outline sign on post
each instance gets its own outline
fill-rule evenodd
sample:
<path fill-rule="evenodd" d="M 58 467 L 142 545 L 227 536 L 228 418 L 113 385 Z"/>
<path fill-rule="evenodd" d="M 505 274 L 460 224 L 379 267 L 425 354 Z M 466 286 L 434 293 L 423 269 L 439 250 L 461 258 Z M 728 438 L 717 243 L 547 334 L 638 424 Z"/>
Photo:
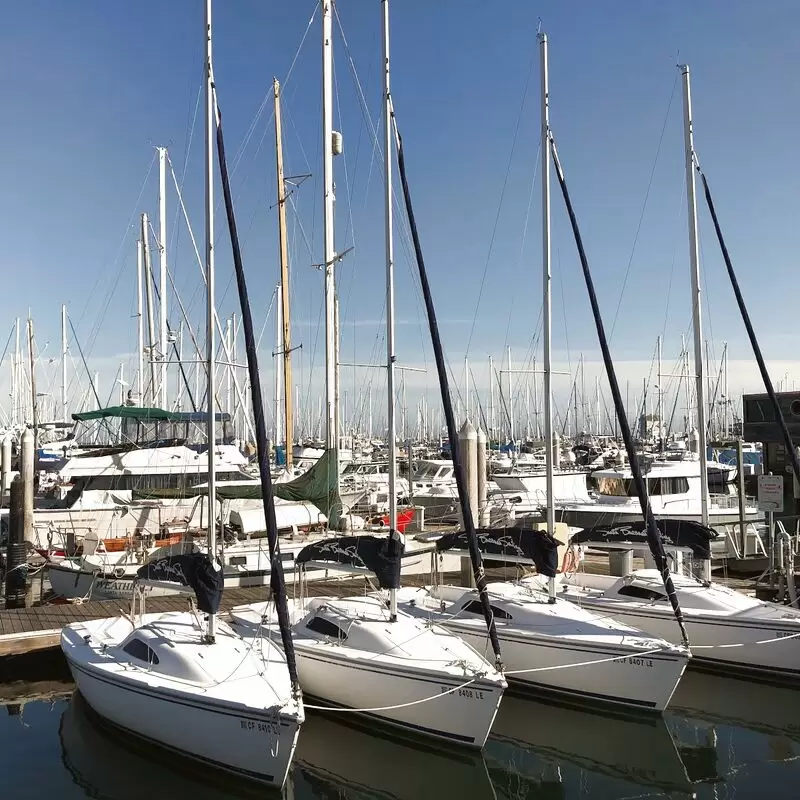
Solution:
<path fill-rule="evenodd" d="M 758 475 L 758 508 L 761 510 L 782 513 L 784 508 L 783 489 L 783 476 L 779 475 Z"/>

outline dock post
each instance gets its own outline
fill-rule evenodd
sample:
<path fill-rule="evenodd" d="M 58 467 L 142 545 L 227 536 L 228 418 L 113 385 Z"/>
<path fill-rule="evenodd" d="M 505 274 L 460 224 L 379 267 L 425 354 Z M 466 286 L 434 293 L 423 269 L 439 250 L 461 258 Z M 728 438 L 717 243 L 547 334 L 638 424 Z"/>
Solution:
<path fill-rule="evenodd" d="M 478 527 L 478 486 L 477 463 L 477 432 L 470 421 L 466 419 L 458 435 L 460 452 L 464 467 L 467 487 L 468 500 L 474 523 Z M 461 584 L 470 587 L 475 587 L 474 576 L 470 557 L 461 557 Z"/>
<path fill-rule="evenodd" d="M 477 432 L 470 421 L 466 420 L 458 434 L 461 456 L 464 466 L 469 504 L 476 527 L 478 526 L 478 491 L 477 456 Z"/>
<path fill-rule="evenodd" d="M 477 457 L 476 461 L 477 479 L 477 496 L 479 517 L 475 523 L 481 527 L 486 527 L 490 524 L 488 503 L 487 498 L 487 455 L 486 451 L 487 445 L 487 437 L 480 426 L 477 431 Z"/>
<path fill-rule="evenodd" d="M 10 486 L 11 460 L 12 451 L 11 442 L 11 437 L 7 434 L 3 439 L 0 449 L 0 508 L 5 503 Z"/>
<path fill-rule="evenodd" d="M 740 558 L 746 558 L 747 554 L 746 518 L 745 477 L 743 449 L 742 439 L 738 439 L 736 443 L 737 463 L 738 506 L 739 516 L 739 546 Z"/>
<path fill-rule="evenodd" d="M 21 448 L 20 473 L 24 489 L 23 514 L 23 541 L 34 543 L 33 509 L 34 487 L 34 435 L 32 430 L 27 428 L 21 438 Z"/>
<path fill-rule="evenodd" d="M 6 558 L 5 593 L 6 609 L 25 607 L 26 587 L 26 577 L 25 566 L 27 559 L 27 554 L 23 532 L 24 484 L 18 476 L 12 483 L 10 489 L 9 524 L 9 530 Z"/>

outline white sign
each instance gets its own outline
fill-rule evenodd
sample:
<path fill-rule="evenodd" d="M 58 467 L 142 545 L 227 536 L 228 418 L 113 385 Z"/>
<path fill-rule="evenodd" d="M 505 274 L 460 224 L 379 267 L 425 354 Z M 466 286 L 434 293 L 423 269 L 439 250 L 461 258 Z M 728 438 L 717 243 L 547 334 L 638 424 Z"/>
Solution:
<path fill-rule="evenodd" d="M 758 507 L 760 510 L 776 512 L 783 512 L 784 505 L 783 498 L 783 476 L 777 475 L 758 475 Z"/>

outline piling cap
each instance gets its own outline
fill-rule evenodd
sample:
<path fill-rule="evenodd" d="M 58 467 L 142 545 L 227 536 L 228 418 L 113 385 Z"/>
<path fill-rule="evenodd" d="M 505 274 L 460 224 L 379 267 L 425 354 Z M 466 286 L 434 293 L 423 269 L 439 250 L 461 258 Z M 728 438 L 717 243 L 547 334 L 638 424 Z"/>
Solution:
<path fill-rule="evenodd" d="M 477 432 L 475 428 L 468 418 L 463 425 L 459 432 L 459 440 L 477 440 Z"/>
<path fill-rule="evenodd" d="M 487 436 L 481 427 L 478 427 L 477 432 L 477 440 L 479 444 L 486 444 L 487 440 Z"/>

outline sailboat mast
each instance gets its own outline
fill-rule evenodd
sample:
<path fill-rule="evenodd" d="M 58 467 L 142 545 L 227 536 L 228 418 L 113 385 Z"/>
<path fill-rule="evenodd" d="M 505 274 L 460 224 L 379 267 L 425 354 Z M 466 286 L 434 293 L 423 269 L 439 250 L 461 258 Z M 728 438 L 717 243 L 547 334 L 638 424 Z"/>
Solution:
<path fill-rule="evenodd" d="M 61 310 L 61 393 L 62 421 L 66 422 L 68 420 L 67 399 L 67 316 L 66 305 L 62 303 Z"/>
<path fill-rule="evenodd" d="M 144 262 L 144 277 L 146 292 L 149 344 L 148 348 L 150 368 L 150 396 L 152 405 L 157 404 L 156 393 L 157 385 L 156 380 L 155 351 L 154 302 L 152 288 L 152 269 L 149 242 L 148 217 L 144 212 L 141 216 L 141 237 L 143 246 Z"/>
<path fill-rule="evenodd" d="M 168 351 L 167 308 L 167 271 L 166 226 L 166 161 L 167 151 L 165 147 L 158 147 L 159 169 L 159 194 L 158 199 L 159 215 L 159 325 L 160 357 L 161 361 L 160 370 L 160 407 L 167 409 L 167 373 Z"/>
<path fill-rule="evenodd" d="M 706 464 L 707 456 L 706 408 L 705 403 L 705 372 L 702 347 L 701 289 L 700 277 L 695 178 L 695 167 L 692 120 L 690 77 L 688 65 L 682 65 L 684 113 L 684 136 L 689 236 L 689 248 L 692 288 L 694 359 L 698 443 L 701 486 L 701 520 L 703 525 L 708 525 L 708 481 Z"/>
<path fill-rule="evenodd" d="M 395 345 L 393 231 L 392 192 L 392 150 L 390 72 L 389 29 L 389 0 L 382 0 L 383 22 L 383 105 L 384 139 L 383 143 L 384 159 L 386 278 L 386 330 L 387 352 L 387 427 L 389 467 L 388 473 L 389 523 L 390 537 L 397 530 L 397 493 L 396 480 L 397 458 L 395 379 Z M 390 589 L 390 619 L 395 621 L 397 614 L 396 589 Z"/>
<path fill-rule="evenodd" d="M 281 439 L 282 423 L 281 385 L 282 377 L 282 372 L 275 364 L 274 371 L 274 430 L 275 446 L 279 445 Z M 279 282 L 276 287 L 276 322 L 275 335 L 276 351 L 280 352 L 282 335 L 282 297 L 283 287 Z"/>
<path fill-rule="evenodd" d="M 143 406 L 144 404 L 144 329 L 143 306 L 142 291 L 143 293 L 143 271 L 144 265 L 143 248 L 143 244 L 140 238 L 137 242 L 137 356 L 138 363 L 137 378 L 138 403 Z"/>
<path fill-rule="evenodd" d="M 544 327 L 543 343 L 544 355 L 542 368 L 544 373 L 544 404 L 545 484 L 547 496 L 547 531 L 551 536 L 555 535 L 556 515 L 553 498 L 553 400 L 552 377 L 552 331 L 551 308 L 552 273 L 550 267 L 550 111 L 549 78 L 547 54 L 547 33 L 539 33 L 539 49 L 541 57 L 542 89 L 542 166 L 542 319 Z M 551 578 L 550 593 L 551 600 L 555 601 L 555 584 Z"/>
<path fill-rule="evenodd" d="M 214 247 L 213 232 L 214 208 L 213 163 L 214 132 L 215 126 L 213 98 L 212 43 L 211 0 L 205 0 L 206 51 L 205 56 L 205 221 L 206 289 L 207 303 L 206 326 L 207 364 L 207 444 L 208 496 L 208 556 L 213 562 L 216 540 L 215 422 L 214 405 L 216 393 L 215 359 L 215 329 L 214 325 L 215 297 Z M 215 615 L 211 614 L 208 619 L 208 641 L 213 643 L 215 634 Z"/>
<path fill-rule="evenodd" d="M 281 276 L 282 340 L 281 350 L 283 355 L 284 413 L 285 439 L 285 466 L 287 471 L 291 471 L 293 464 L 293 436 L 294 424 L 293 419 L 290 309 L 288 243 L 286 225 L 286 202 L 283 159 L 280 90 L 280 85 L 277 79 L 273 79 L 276 152 L 280 263 Z"/>
<path fill-rule="evenodd" d="M 322 98 L 322 133 L 324 213 L 323 235 L 324 241 L 323 266 L 325 273 L 325 312 L 326 358 L 325 382 L 326 392 L 326 447 L 338 450 L 338 425 L 336 403 L 336 363 L 335 296 L 334 204 L 333 155 L 332 26 L 332 0 L 322 0 L 322 59 L 323 75 Z"/>

